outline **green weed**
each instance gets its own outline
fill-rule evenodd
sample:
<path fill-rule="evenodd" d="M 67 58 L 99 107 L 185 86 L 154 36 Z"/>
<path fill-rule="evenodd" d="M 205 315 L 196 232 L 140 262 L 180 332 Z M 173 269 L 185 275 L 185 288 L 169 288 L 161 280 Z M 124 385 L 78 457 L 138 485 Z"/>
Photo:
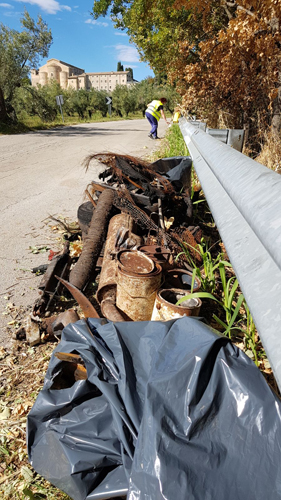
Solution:
<path fill-rule="evenodd" d="M 189 153 L 178 124 L 173 124 L 167 131 L 165 135 L 165 139 L 158 152 L 157 153 L 158 158 L 165 158 L 177 156 L 188 156 Z"/>
<path fill-rule="evenodd" d="M 214 312 L 213 317 L 218 324 L 224 328 L 223 334 L 231 338 L 231 330 L 236 327 L 235 322 L 240 314 L 240 309 L 244 301 L 244 297 L 242 293 L 240 294 L 236 304 L 235 299 L 236 294 L 239 284 L 237 278 L 233 276 L 227 280 L 226 277 L 226 267 L 232 267 L 230 263 L 221 259 L 221 254 L 220 252 L 214 260 L 212 257 L 210 251 L 206 249 L 203 245 L 197 245 L 203 261 L 203 265 L 201 269 L 196 266 L 193 261 L 193 270 L 191 288 L 191 294 L 180 299 L 176 304 L 179 305 L 188 298 L 201 298 L 210 299 L 216 302 L 223 310 L 225 314 L 225 321 L 221 320 Z M 221 299 L 219 299 L 213 295 L 217 287 L 216 278 L 216 271 L 219 270 L 221 281 Z M 201 282 L 201 286 L 203 291 L 194 293 L 193 292 L 195 277 L 199 278 Z"/>
<path fill-rule="evenodd" d="M 244 305 L 246 317 L 246 330 L 241 330 L 243 331 L 245 335 L 244 340 L 245 345 L 245 349 L 248 350 L 248 348 L 252 352 L 254 357 L 254 361 L 257 367 L 259 365 L 258 354 L 256 338 L 256 329 L 253 318 L 247 305 L 245 301 Z"/>
<path fill-rule="evenodd" d="M 191 247 L 188 243 L 184 243 L 183 251 L 178 254 L 175 260 L 177 261 L 180 256 L 184 254 L 189 264 L 195 269 L 195 274 L 199 279 L 201 283 L 201 288 L 204 292 L 208 292 L 213 293 L 216 287 L 216 279 L 215 272 L 219 266 L 222 261 L 222 255 L 223 254 L 219 253 L 214 260 L 213 258 L 207 244 L 203 238 L 201 240 L 201 244 L 198 244 L 196 248 Z M 201 268 L 198 268 L 195 263 L 189 250 L 189 248 L 192 248 L 201 256 L 203 264 Z"/>

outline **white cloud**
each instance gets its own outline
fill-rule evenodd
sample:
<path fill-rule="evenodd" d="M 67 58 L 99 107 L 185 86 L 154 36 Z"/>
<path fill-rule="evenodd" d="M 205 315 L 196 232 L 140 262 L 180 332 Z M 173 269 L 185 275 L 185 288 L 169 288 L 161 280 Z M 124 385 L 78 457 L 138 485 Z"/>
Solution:
<path fill-rule="evenodd" d="M 7 17 L 11 17 L 15 18 L 16 17 L 20 18 L 22 16 L 22 12 L 16 12 L 13 10 L 8 10 L 3 12 L 3 15 Z"/>
<path fill-rule="evenodd" d="M 124 37 L 129 36 L 125 33 L 122 33 L 116 32 L 114 34 L 117 36 L 122 36 Z"/>
<path fill-rule="evenodd" d="M 39 6 L 44 11 L 50 14 L 55 14 L 59 11 L 65 10 L 70 11 L 71 11 L 71 7 L 70 7 L 66 5 L 61 5 L 58 1 L 54 0 L 15 0 L 18 2 L 26 3 Z"/>
<path fill-rule="evenodd" d="M 88 19 L 84 22 L 87 24 L 96 25 L 107 27 L 108 25 L 108 23 L 102 22 L 97 21 L 92 19 Z"/>
<path fill-rule="evenodd" d="M 0 7 L 7 8 L 15 8 L 11 5 L 6 3 L 0 3 Z"/>
<path fill-rule="evenodd" d="M 135 47 L 119 44 L 115 46 L 116 52 L 117 50 L 117 55 L 116 59 L 119 61 L 126 62 L 139 62 L 139 55 Z"/>

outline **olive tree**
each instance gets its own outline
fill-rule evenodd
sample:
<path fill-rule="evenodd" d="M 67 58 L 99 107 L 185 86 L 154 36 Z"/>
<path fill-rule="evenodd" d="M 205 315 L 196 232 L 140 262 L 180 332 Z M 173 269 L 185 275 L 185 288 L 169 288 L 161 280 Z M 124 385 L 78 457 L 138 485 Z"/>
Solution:
<path fill-rule="evenodd" d="M 13 111 L 11 103 L 16 88 L 20 87 L 25 82 L 29 72 L 32 67 L 37 67 L 39 62 L 40 58 L 47 57 L 52 40 L 52 35 L 46 24 L 39 15 L 37 21 L 34 21 L 25 9 L 24 15 L 21 20 L 22 31 L 13 30 L 1 23 L 0 26 L 0 122 L 7 121 L 9 114 Z"/>

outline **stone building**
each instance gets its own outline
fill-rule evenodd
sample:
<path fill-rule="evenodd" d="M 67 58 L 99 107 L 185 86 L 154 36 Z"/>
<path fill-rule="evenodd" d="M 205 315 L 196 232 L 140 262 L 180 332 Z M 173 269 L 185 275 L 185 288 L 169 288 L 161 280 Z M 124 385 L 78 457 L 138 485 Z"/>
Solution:
<path fill-rule="evenodd" d="M 41 66 L 38 70 L 34 69 L 31 70 L 31 78 L 32 86 L 36 86 L 39 84 L 43 86 L 48 84 L 52 79 L 58 82 L 63 89 L 72 88 L 76 90 L 83 89 L 89 90 L 93 88 L 97 90 L 104 90 L 111 92 L 118 85 L 130 85 L 136 81 L 132 79 L 129 71 L 86 73 L 82 69 L 56 59 L 49 59 L 45 65 Z"/>

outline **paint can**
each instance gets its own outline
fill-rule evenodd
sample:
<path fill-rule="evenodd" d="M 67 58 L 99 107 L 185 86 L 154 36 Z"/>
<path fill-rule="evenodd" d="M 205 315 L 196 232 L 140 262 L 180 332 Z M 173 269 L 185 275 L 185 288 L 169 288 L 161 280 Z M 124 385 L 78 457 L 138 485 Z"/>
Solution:
<path fill-rule="evenodd" d="M 153 311 L 151 321 L 165 321 L 178 318 L 185 316 L 198 316 L 199 314 L 202 303 L 199 298 L 194 298 L 188 299 L 188 293 L 184 290 L 170 288 L 172 289 L 162 289 L 158 292 L 156 297 Z M 179 305 L 176 305 L 178 301 L 183 297 L 187 297 L 187 299 Z"/>
<path fill-rule="evenodd" d="M 153 260 L 144 253 L 137 250 L 123 250 L 117 253 L 117 260 L 118 268 L 135 275 L 145 275 L 149 274 L 154 271 L 155 265 Z"/>
<path fill-rule="evenodd" d="M 122 311 L 133 321 L 147 321 L 151 319 L 152 313 L 157 292 L 161 284 L 162 276 L 162 269 L 160 265 L 154 262 L 145 255 L 137 251 L 130 251 L 140 255 L 133 255 L 122 257 L 118 254 L 117 259 L 118 264 L 117 269 L 117 289 L 116 306 Z M 142 258 L 147 272 L 135 272 L 133 271 L 143 270 L 140 266 Z M 132 265 L 136 257 L 137 266 Z M 129 264 L 126 269 L 126 259 Z"/>

